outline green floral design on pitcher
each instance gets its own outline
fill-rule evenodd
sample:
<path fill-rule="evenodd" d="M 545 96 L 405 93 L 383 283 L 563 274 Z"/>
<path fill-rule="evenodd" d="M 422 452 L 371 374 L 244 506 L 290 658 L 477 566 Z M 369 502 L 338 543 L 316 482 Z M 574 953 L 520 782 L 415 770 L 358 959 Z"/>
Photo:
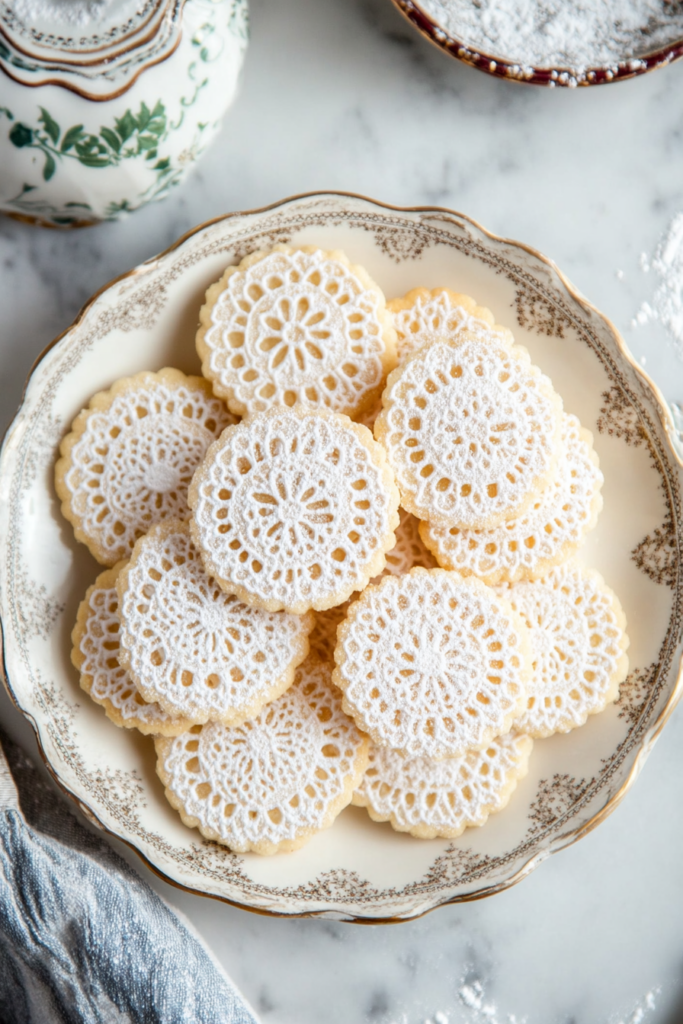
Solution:
<path fill-rule="evenodd" d="M 4 202 L 13 212 L 59 226 L 92 223 L 102 219 L 113 220 L 165 195 L 184 178 L 189 168 L 199 157 L 219 126 L 223 116 L 211 121 L 193 121 L 191 135 L 181 152 L 160 156 L 161 145 L 175 136 L 209 82 L 208 66 L 220 59 L 226 42 L 210 17 L 197 28 L 191 40 L 193 57 L 186 69 L 186 87 L 180 97 L 178 108 L 172 103 L 170 112 L 160 99 L 151 109 L 142 101 L 137 112 L 129 108 L 108 126 L 101 126 L 97 134 L 85 130 L 81 123 L 64 130 L 45 107 L 40 107 L 36 125 L 19 122 L 8 108 L 0 106 L 0 114 L 10 122 L 8 141 L 18 149 L 40 151 L 43 157 L 41 181 L 25 182 L 19 193 Z M 134 158 L 144 161 L 144 165 L 151 173 L 151 183 L 139 194 L 110 201 L 103 210 L 94 211 L 86 202 L 64 202 L 54 206 L 42 185 L 52 180 L 66 161 L 73 160 L 88 168 L 118 167 L 123 161 Z M 246 44 L 248 32 L 247 11 L 245 0 L 231 0 L 228 33 Z"/>
<path fill-rule="evenodd" d="M 157 159 L 159 146 L 169 133 L 165 107 L 159 100 L 152 111 L 142 102 L 136 115 L 129 108 L 122 117 L 115 119 L 113 127 L 101 127 L 98 135 L 86 132 L 82 124 L 70 127 L 63 134 L 60 126 L 44 107 L 40 107 L 39 127 L 30 127 L 21 122 L 14 123 L 8 135 L 14 147 L 38 149 L 44 154 L 43 179 L 48 182 L 56 172 L 58 160 L 75 159 L 84 166 L 93 168 L 116 167 L 125 159 L 143 156 L 147 160 L 157 160 L 152 166 L 159 180 L 170 171 L 170 158 Z M 5 110 L 11 121 L 13 115 Z"/>

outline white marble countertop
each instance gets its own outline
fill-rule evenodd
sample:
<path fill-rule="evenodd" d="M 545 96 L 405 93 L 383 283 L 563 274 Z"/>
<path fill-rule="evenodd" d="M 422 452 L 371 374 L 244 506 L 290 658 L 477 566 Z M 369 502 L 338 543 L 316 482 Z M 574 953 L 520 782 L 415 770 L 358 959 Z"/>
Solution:
<path fill-rule="evenodd" d="M 23 380 L 35 356 L 71 321 L 84 301 L 111 278 L 164 248 L 196 223 L 230 210 L 257 207 L 295 193 L 319 189 L 354 191 L 397 205 L 438 204 L 461 210 L 496 232 L 531 244 L 556 260 L 577 286 L 613 320 L 669 400 L 683 399 L 683 363 L 667 330 L 659 323 L 631 326 L 642 302 L 652 302 L 659 279 L 642 268 L 641 253 L 651 258 L 676 213 L 683 209 L 683 121 L 680 109 L 683 63 L 623 84 L 582 90 L 544 90 L 501 82 L 456 63 L 421 39 L 386 0 L 252 0 L 252 37 L 241 94 L 219 139 L 184 189 L 124 222 L 73 233 L 51 232 L 0 221 L 0 421 L 8 423 L 20 398 Z M 288 921 L 257 916 L 175 890 L 148 873 L 134 855 L 119 848 L 156 887 L 191 919 L 265 1022 L 275 1024 L 409 1024 L 475 1022 L 490 1024 L 675 1024 L 683 1018 L 683 816 L 683 708 L 675 712 L 636 785 L 613 815 L 581 842 L 551 859 L 517 887 L 481 902 L 439 909 L 422 920 L 395 926 L 363 927 L 310 920 Z M 0 719 L 27 751 L 36 752 L 31 730 L 1 691 Z"/>

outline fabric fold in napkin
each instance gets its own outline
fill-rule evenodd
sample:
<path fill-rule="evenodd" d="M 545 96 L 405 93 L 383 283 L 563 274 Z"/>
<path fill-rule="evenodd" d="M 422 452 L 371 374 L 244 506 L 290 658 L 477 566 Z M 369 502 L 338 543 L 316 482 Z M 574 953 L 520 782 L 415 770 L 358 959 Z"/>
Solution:
<path fill-rule="evenodd" d="M 69 812 L 23 751 L 0 734 L 0 1021 L 9 1024 L 182 1024 L 259 1024 L 256 1017 L 198 939 L 146 882 L 98 836 L 92 834 Z"/>

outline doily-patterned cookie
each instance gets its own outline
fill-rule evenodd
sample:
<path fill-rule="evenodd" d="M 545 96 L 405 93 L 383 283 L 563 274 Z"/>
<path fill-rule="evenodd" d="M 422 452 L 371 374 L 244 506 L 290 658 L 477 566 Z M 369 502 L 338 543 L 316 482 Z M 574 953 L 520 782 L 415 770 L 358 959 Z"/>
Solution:
<path fill-rule="evenodd" d="M 329 667 L 309 657 L 297 670 L 294 685 L 281 697 L 263 709 L 258 718 L 235 727 L 213 724 L 197 727 L 175 739 L 157 738 L 158 773 L 166 788 L 166 796 L 188 826 L 197 828 L 208 838 L 229 846 L 232 850 L 242 853 L 250 851 L 266 855 L 298 849 L 319 830 L 329 827 L 341 810 L 351 802 L 353 791 L 360 782 L 368 763 L 368 741 L 341 709 L 339 694 L 331 684 Z"/>
<path fill-rule="evenodd" d="M 410 290 L 404 297 L 391 300 L 387 304 L 387 308 L 392 314 L 397 336 L 397 356 L 400 363 L 425 345 L 444 338 L 456 339 L 465 331 L 485 342 L 490 340 L 509 345 L 514 341 L 512 334 L 508 329 L 496 324 L 491 310 L 477 305 L 472 297 L 454 292 L 447 288 L 428 289 L 421 287 Z"/>
<path fill-rule="evenodd" d="M 299 614 L 311 608 L 322 610 L 342 602 L 385 567 L 385 552 L 395 545 L 394 529 L 398 526 L 398 493 L 383 450 L 367 429 L 329 410 L 314 411 L 276 407 L 227 430 L 211 447 L 190 488 L 189 500 L 193 513 L 191 529 L 207 570 L 228 591 L 236 594 L 244 601 L 272 611 L 282 609 Z"/>
<path fill-rule="evenodd" d="M 218 721 L 234 725 L 257 715 L 263 705 L 281 695 L 292 682 L 296 666 L 306 657 L 314 617 L 270 613 L 244 605 L 233 595 L 227 595 L 205 571 L 186 522 L 175 520 L 159 524 L 137 542 L 130 561 L 117 579 L 121 625 L 119 658 L 147 701 L 156 701 L 171 714 L 181 714 L 197 722 Z"/>
<path fill-rule="evenodd" d="M 405 758 L 396 752 L 371 745 L 369 766 L 353 798 L 353 804 L 365 807 L 373 820 L 381 822 L 389 821 L 395 830 L 409 833 L 419 839 L 456 838 L 468 827 L 482 826 L 491 814 L 502 810 L 507 804 L 519 780 L 526 775 L 533 742 L 531 738 L 515 731 L 494 739 L 481 751 L 470 751 L 459 757 L 436 761 L 423 757 Z"/>
<path fill-rule="evenodd" d="M 531 583 L 519 583 L 499 590 L 526 623 L 530 633 L 533 664 L 524 713 L 515 721 L 515 727 L 534 737 L 545 737 L 557 732 L 567 732 L 585 723 L 589 715 L 600 712 L 617 697 L 620 683 L 625 679 L 628 671 L 626 620 L 618 599 L 596 571 L 569 562 L 553 569 L 544 579 Z"/>
<path fill-rule="evenodd" d="M 459 571 L 464 575 L 474 574 L 490 585 L 542 577 L 555 565 L 561 563 L 577 551 L 587 534 L 595 525 L 602 506 L 601 489 L 603 478 L 592 443 L 592 433 L 582 428 L 576 416 L 563 414 L 562 455 L 559 461 L 556 479 L 543 490 L 531 508 L 519 518 L 507 521 L 489 530 L 468 530 L 457 527 L 446 527 L 424 522 L 420 524 L 420 536 L 442 567 Z"/>
<path fill-rule="evenodd" d="M 380 394 L 386 374 L 395 364 L 395 334 L 382 292 L 361 266 L 352 266 L 342 251 L 326 252 L 311 246 L 295 249 L 281 244 L 269 252 L 254 252 L 235 267 L 229 267 L 220 280 L 209 288 L 201 311 L 197 345 L 204 375 L 212 381 L 215 393 L 226 400 L 231 411 L 243 415 L 263 411 L 273 405 L 325 407 L 350 415 L 372 405 Z"/>
<path fill-rule="evenodd" d="M 202 378 L 188 377 L 178 370 L 168 368 L 156 373 L 146 372 L 117 381 L 110 390 L 97 393 L 73 423 L 71 432 L 63 439 L 56 468 L 56 490 L 62 502 L 62 512 L 75 528 L 76 539 L 87 545 L 97 561 L 108 566 L 129 557 L 135 541 L 154 524 L 167 518 L 188 517 L 187 488 L 210 443 L 236 419 L 213 394 L 209 383 Z"/>
<path fill-rule="evenodd" d="M 421 540 L 418 529 L 418 520 L 403 509 L 399 509 L 400 522 L 396 532 L 396 544 L 386 555 L 386 565 L 383 573 L 371 580 L 371 584 L 377 584 L 383 576 L 388 574 L 399 575 L 406 573 L 413 567 L 433 568 L 436 564 L 433 557 Z M 351 598 L 342 604 L 315 614 L 315 625 L 309 637 L 311 651 L 324 661 L 334 662 L 334 651 L 337 641 L 337 628 L 346 616 L 350 603 L 359 595 L 355 594 Z"/>
<path fill-rule="evenodd" d="M 483 529 L 522 514 L 554 477 L 560 450 L 561 400 L 530 363 L 527 351 L 517 346 L 509 347 L 464 335 L 459 342 L 439 341 L 419 351 L 391 373 L 383 397 L 384 409 L 375 423 L 375 435 L 385 448 L 401 494 L 401 504 L 419 518 L 444 525 Z"/>
<path fill-rule="evenodd" d="M 486 746 L 494 736 L 506 733 L 524 707 L 531 657 L 526 627 L 507 602 L 478 580 L 439 569 L 415 569 L 405 576 L 387 576 L 376 586 L 368 587 L 350 607 L 345 621 L 339 626 L 333 680 L 344 692 L 344 708 L 377 745 L 391 747 L 405 756 L 452 757 Z"/>
<path fill-rule="evenodd" d="M 79 672 L 81 686 L 95 702 L 103 706 L 108 718 L 120 727 L 136 728 L 144 734 L 179 735 L 192 726 L 194 719 L 172 717 L 157 704 L 145 702 L 129 675 L 118 661 L 120 627 L 116 581 L 120 571 L 126 563 L 122 562 L 102 573 L 88 590 L 79 608 L 77 619 L 72 635 L 72 662 Z"/>

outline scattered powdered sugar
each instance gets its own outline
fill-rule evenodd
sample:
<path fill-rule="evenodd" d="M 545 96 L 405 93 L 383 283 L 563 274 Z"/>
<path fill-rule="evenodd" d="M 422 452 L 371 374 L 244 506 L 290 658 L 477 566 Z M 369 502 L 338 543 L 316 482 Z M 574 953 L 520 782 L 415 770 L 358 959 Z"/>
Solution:
<path fill-rule="evenodd" d="M 655 997 L 660 994 L 660 989 L 656 988 L 647 992 L 637 1004 L 631 1013 L 626 1016 L 620 1016 L 610 1019 L 609 1024 L 643 1024 L 649 1016 L 649 1011 L 656 1009 L 656 1004 Z"/>
<path fill-rule="evenodd" d="M 526 1016 L 521 1017 L 500 1010 L 485 991 L 482 982 L 478 979 L 461 981 L 457 993 L 460 1004 L 446 1011 L 438 1010 L 429 1017 L 420 1020 L 418 1024 L 536 1024 L 536 1018 L 532 1023 Z M 651 1011 L 656 1010 L 656 998 L 662 990 L 658 987 L 647 992 L 629 1013 L 611 1014 L 604 1024 L 645 1024 L 651 1020 Z M 404 1014 L 397 1018 L 392 1018 L 391 1024 L 413 1024 L 413 1018 Z"/>
<path fill-rule="evenodd" d="M 670 405 L 674 426 L 678 436 L 682 454 L 683 454 L 683 409 L 680 403 L 676 402 L 672 402 Z"/>
<path fill-rule="evenodd" d="M 659 278 L 659 283 L 650 301 L 643 302 L 632 323 L 633 327 L 643 326 L 652 321 L 659 321 L 667 330 L 674 340 L 679 356 L 683 359 L 683 211 L 674 216 L 665 235 L 660 241 L 654 256 L 650 261 L 645 253 L 641 254 L 640 267 L 646 273 L 653 269 Z"/>
<path fill-rule="evenodd" d="M 11 5 L 12 13 L 24 24 L 42 27 L 47 23 L 55 23 L 81 27 L 87 26 L 97 22 L 101 24 L 115 17 L 118 21 L 137 12 L 146 0 L 14 0 Z"/>
<path fill-rule="evenodd" d="M 609 67 L 620 61 L 634 59 L 668 45 L 683 35 L 683 4 L 674 0 L 474 0 L 422 0 L 422 7 L 446 32 L 474 49 L 528 66 L 547 68 L 566 68 L 581 73 L 588 68 Z"/>
<path fill-rule="evenodd" d="M 463 984 L 457 992 L 464 1006 L 475 1011 L 475 1016 L 471 1019 L 484 1021 L 488 1024 L 498 1024 L 498 1012 L 495 1005 L 487 1000 L 481 982 L 477 980 L 470 983 Z M 515 1018 L 507 1017 L 508 1021 L 513 1024 Z"/>
<path fill-rule="evenodd" d="M 463 981 L 458 989 L 458 994 L 460 1005 L 458 1009 L 451 1012 L 438 1011 L 429 1018 L 424 1020 L 421 1024 L 527 1024 L 527 1017 L 521 1018 L 512 1014 L 500 1013 L 497 1007 L 486 994 L 480 980 L 476 979 L 467 982 Z"/>

